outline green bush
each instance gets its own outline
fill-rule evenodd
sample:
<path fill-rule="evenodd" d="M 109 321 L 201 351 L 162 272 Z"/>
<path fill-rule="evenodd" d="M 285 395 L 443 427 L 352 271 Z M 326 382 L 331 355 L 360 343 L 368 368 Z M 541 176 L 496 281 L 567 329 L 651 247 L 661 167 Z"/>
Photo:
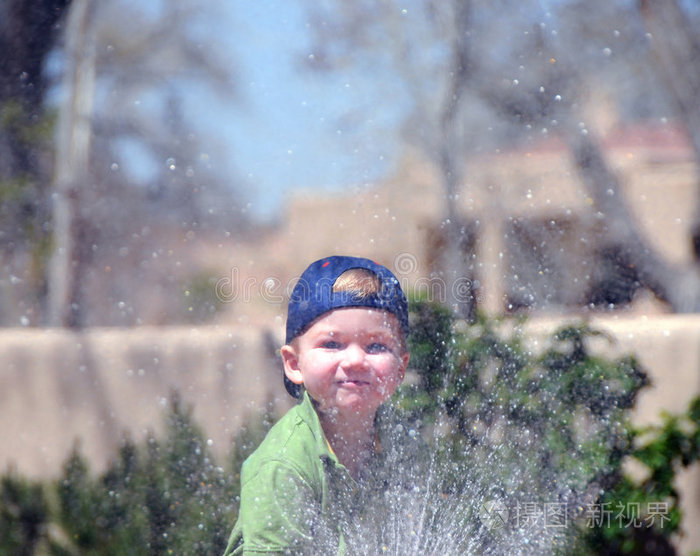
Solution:
<path fill-rule="evenodd" d="M 116 458 L 102 474 L 94 475 L 77 445 L 66 461 L 60 478 L 51 485 L 32 484 L 9 473 L 2 478 L 2 502 L 0 514 L 0 554 L 33 554 L 39 546 L 42 552 L 57 555 L 80 554 L 203 554 L 220 555 L 225 548 L 231 528 L 236 519 L 239 493 L 239 472 L 242 462 L 266 434 L 273 419 L 267 410 L 252 418 L 239 432 L 226 468 L 217 465 L 202 430 L 193 422 L 190 408 L 185 408 L 177 395 L 173 395 L 165 415 L 165 428 L 160 438 L 151 433 L 141 444 L 125 439 Z M 51 509 L 43 490 L 51 488 L 55 502 Z"/>
<path fill-rule="evenodd" d="M 82 554 L 185 554 L 220 554 L 225 546 L 232 521 L 235 517 L 235 488 L 231 471 L 217 466 L 201 430 L 193 423 L 190 410 L 185 409 L 177 396 L 173 396 L 166 418 L 165 430 L 161 441 L 151 434 L 140 447 L 125 439 L 117 459 L 97 478 L 92 478 L 85 460 L 76 449 L 65 464 L 62 478 L 58 481 L 57 488 L 60 503 L 58 513 L 60 523 L 70 541 L 70 548 L 78 550 Z"/>
<path fill-rule="evenodd" d="M 419 301 L 412 303 L 413 333 L 409 343 L 418 380 L 401 387 L 396 403 L 413 417 L 434 447 L 435 463 L 444 497 L 458 496 L 467 500 L 456 512 L 454 503 L 449 510 L 461 519 L 460 527 L 470 529 L 467 549 L 482 552 L 539 538 L 540 546 L 566 553 L 609 554 L 656 553 L 662 548 L 670 550 L 669 536 L 678 529 L 680 519 L 677 495 L 672 483 L 678 468 L 698 460 L 698 400 L 684 417 L 668 417 L 664 427 L 640 431 L 631 426 L 628 418 L 640 390 L 650 383 L 634 357 L 608 358 L 593 354 L 589 340 L 606 336 L 586 324 L 566 325 L 538 344 L 523 335 L 523 322 L 489 320 L 480 315 L 472 326 L 452 319 L 444 307 Z M 484 503 L 495 500 L 508 510 L 508 523 L 497 532 L 478 518 Z M 623 472 L 623 461 L 636 460 L 650 467 L 647 480 L 637 483 Z M 615 523 L 592 518 L 595 511 L 605 513 L 616 506 Z M 561 529 L 547 526 L 547 509 L 565 512 L 555 516 L 555 525 L 566 524 Z M 640 508 L 636 523 L 623 512 Z M 524 511 L 540 522 L 523 524 Z"/>
<path fill-rule="evenodd" d="M 659 555 L 676 553 L 670 542 L 672 535 L 679 531 L 682 516 L 679 506 L 679 494 L 673 484 L 678 471 L 700 460 L 700 397 L 696 397 L 690 404 L 686 413 L 676 416 L 665 414 L 661 425 L 632 429 L 633 446 L 627 456 L 641 468 L 633 477 L 617 469 L 611 487 L 600 496 L 599 504 L 609 512 L 607 516 L 598 514 L 598 526 L 588 529 L 582 533 L 579 544 L 583 549 L 582 554 L 594 552 L 602 554 L 640 554 Z M 629 527 L 634 522 L 642 526 Z"/>
<path fill-rule="evenodd" d="M 13 471 L 8 471 L 0 480 L 0 554 L 11 554 L 20 556 L 33 554 L 36 546 L 44 535 L 48 517 L 48 505 L 42 484 L 29 481 L 20 477 Z"/>

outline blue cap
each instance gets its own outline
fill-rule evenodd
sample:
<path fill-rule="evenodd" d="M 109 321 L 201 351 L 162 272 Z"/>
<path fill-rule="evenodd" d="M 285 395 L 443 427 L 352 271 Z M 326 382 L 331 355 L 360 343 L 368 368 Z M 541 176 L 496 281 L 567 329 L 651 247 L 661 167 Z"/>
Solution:
<path fill-rule="evenodd" d="M 407 299 L 393 273 L 385 267 L 368 259 L 348 256 L 330 256 L 314 262 L 306 269 L 295 286 L 290 297 L 286 327 L 286 343 L 289 343 L 306 329 L 312 322 L 325 313 L 334 309 L 346 307 L 366 307 L 389 311 L 397 317 L 404 336 L 408 335 L 409 327 Z M 333 292 L 333 286 L 338 277 L 346 271 L 355 268 L 365 269 L 373 273 L 379 278 L 380 288 L 377 293 L 362 297 L 349 292 Z"/>

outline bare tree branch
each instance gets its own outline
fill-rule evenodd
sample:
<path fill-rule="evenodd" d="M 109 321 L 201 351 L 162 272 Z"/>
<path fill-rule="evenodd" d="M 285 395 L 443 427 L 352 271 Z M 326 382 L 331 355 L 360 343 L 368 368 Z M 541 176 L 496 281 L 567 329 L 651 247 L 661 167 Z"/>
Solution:
<path fill-rule="evenodd" d="M 643 234 L 629 210 L 629 206 L 618 178 L 608 166 L 598 143 L 579 130 L 571 130 L 567 135 L 567 141 L 574 161 L 582 180 L 590 193 L 603 227 L 602 236 L 607 245 L 620 248 L 628 264 L 634 268 L 641 283 L 661 299 L 668 302 L 676 312 L 695 312 L 700 310 L 700 276 L 695 268 L 684 268 L 676 265 L 672 265 L 645 240 Z"/>
<path fill-rule="evenodd" d="M 691 139 L 697 160 L 700 160 L 700 103 L 698 99 L 700 95 L 700 29 L 695 29 L 681 9 L 677 0 L 639 0 L 640 9 L 648 28 L 652 35 L 652 50 L 657 59 L 657 70 L 661 77 L 660 82 L 668 89 Z"/>
<path fill-rule="evenodd" d="M 655 69 L 660 77 L 660 81 L 669 92 L 678 118 L 688 132 L 698 165 L 698 189 L 694 220 L 691 230 L 695 258 L 700 262 L 700 101 L 700 29 L 693 26 L 680 7 L 677 0 L 638 0 L 639 9 L 652 36 L 652 50 L 656 59 Z"/>

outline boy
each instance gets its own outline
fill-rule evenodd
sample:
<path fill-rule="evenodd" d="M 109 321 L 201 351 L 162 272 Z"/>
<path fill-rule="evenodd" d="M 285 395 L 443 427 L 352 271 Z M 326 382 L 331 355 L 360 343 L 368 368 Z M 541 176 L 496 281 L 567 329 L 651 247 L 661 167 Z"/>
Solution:
<path fill-rule="evenodd" d="M 239 518 L 232 532 L 225 554 L 285 553 L 292 554 L 336 554 L 350 551 L 361 537 L 383 535 L 377 516 L 384 512 L 378 508 L 387 497 L 390 479 L 398 475 L 410 450 L 405 450 L 406 439 L 397 439 L 406 430 L 399 425 L 388 426 L 380 408 L 391 396 L 404 377 L 409 358 L 406 343 L 408 331 L 408 312 L 406 298 L 395 276 L 385 267 L 364 258 L 331 256 L 312 263 L 302 275 L 290 298 L 286 330 L 286 344 L 281 349 L 286 390 L 302 400 L 275 425 L 255 452 L 247 459 L 242 468 Z"/>

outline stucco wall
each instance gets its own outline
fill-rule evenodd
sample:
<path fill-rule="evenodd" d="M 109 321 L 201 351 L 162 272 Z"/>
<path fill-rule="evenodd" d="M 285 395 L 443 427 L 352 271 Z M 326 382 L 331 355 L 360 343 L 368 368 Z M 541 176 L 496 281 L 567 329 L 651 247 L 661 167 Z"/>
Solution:
<path fill-rule="evenodd" d="M 4 432 L 0 452 L 0 466 L 14 465 L 26 476 L 56 475 L 77 438 L 82 449 L 97 468 L 105 465 L 126 430 L 137 440 L 148 430 L 159 429 L 170 394 L 176 389 L 185 402 L 193 405 L 195 418 L 210 436 L 217 451 L 224 454 L 232 436 L 247 412 L 277 397 L 284 398 L 281 376 L 275 371 L 269 348 L 260 330 L 249 328 L 143 328 L 127 329 L 93 329 L 79 334 L 58 330 L 5 330 L 0 333 L 0 429 Z"/>

